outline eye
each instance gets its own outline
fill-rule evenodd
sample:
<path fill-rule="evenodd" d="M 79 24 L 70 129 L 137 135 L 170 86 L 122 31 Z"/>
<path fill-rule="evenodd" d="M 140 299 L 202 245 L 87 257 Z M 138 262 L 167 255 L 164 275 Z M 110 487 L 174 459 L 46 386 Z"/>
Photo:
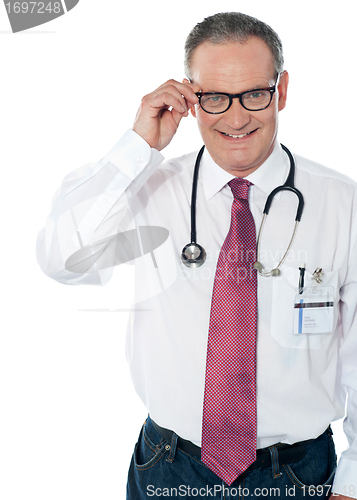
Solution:
<path fill-rule="evenodd" d="M 260 99 L 262 97 L 263 93 L 264 92 L 251 92 L 253 93 L 249 93 L 247 96 L 248 99 L 253 99 L 251 100 Z"/>
<path fill-rule="evenodd" d="M 216 95 L 214 96 L 212 96 L 207 99 L 208 100 L 212 102 L 213 103 L 219 102 L 222 98 L 222 96 Z"/>
<path fill-rule="evenodd" d="M 207 94 L 201 97 L 201 105 L 207 108 L 207 107 L 211 108 L 218 107 L 226 105 L 227 101 L 229 101 L 228 97 L 222 94 Z"/>
<path fill-rule="evenodd" d="M 209 95 L 205 96 L 205 102 L 209 103 L 211 105 L 218 104 L 226 101 L 227 99 L 228 98 L 224 95 L 219 95 L 215 94 L 217 95 Z"/>
<path fill-rule="evenodd" d="M 271 99 L 271 95 L 269 91 L 263 90 L 259 90 L 249 92 L 243 95 L 243 101 L 245 106 L 249 109 L 253 110 L 263 108 L 270 104 Z"/>

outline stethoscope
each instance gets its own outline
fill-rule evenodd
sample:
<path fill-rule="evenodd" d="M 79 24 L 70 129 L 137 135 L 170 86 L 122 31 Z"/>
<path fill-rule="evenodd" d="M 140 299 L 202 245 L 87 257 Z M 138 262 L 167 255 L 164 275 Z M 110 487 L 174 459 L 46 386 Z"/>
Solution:
<path fill-rule="evenodd" d="M 258 271 L 261 276 L 278 276 L 280 273 L 280 267 L 284 262 L 290 250 L 294 240 L 302 214 L 304 205 L 304 201 L 302 193 L 294 186 L 295 164 L 294 158 L 291 153 L 282 143 L 281 146 L 288 156 L 290 161 L 290 168 L 288 176 L 284 184 L 275 188 L 268 196 L 264 207 L 263 216 L 258 235 L 256 249 L 256 255 L 258 260 L 254 263 L 254 268 Z M 293 233 L 286 251 L 279 263 L 275 268 L 269 271 L 265 269 L 263 265 L 259 262 L 259 253 L 263 227 L 274 197 L 277 193 L 284 190 L 291 191 L 297 196 L 299 201 L 295 219 L 295 223 Z M 191 203 L 191 242 L 186 245 L 182 250 L 181 259 L 184 265 L 191 268 L 196 268 L 202 266 L 206 259 L 206 253 L 203 247 L 196 242 L 196 201 L 197 195 L 198 175 L 200 163 L 205 147 L 204 145 L 199 152 L 195 164 L 192 188 Z"/>

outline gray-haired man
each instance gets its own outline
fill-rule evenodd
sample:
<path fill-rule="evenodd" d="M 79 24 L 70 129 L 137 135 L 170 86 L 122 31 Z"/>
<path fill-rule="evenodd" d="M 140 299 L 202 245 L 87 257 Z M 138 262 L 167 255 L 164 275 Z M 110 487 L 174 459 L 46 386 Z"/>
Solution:
<path fill-rule="evenodd" d="M 344 176 L 295 155 L 295 186 L 302 192 L 305 203 L 302 219 L 287 260 L 279 268 L 279 276 L 263 277 L 249 264 L 249 279 L 237 271 L 217 274 L 243 258 L 248 231 L 245 220 L 259 228 L 267 194 L 286 181 L 290 160 L 277 141 L 278 113 L 285 107 L 289 77 L 283 66 L 282 46 L 278 36 L 268 25 L 240 13 L 223 13 L 207 18 L 193 29 L 186 42 L 186 79 L 181 83 L 171 79 L 143 99 L 133 127 L 97 165 L 67 179 L 53 210 L 47 232 L 40 233 L 39 262 L 46 273 L 65 283 L 105 283 L 109 277 L 108 262 L 114 265 L 122 259 L 124 241 L 115 234 L 129 234 L 131 227 L 163 227 L 170 233 L 165 244 L 134 262 L 138 268 L 135 300 L 142 303 L 139 311 L 132 316 L 128 333 L 128 355 L 134 386 L 150 413 L 141 431 L 130 466 L 127 493 L 128 500 L 185 496 L 231 498 L 277 496 L 281 498 L 338 495 L 357 498 L 357 416 L 357 334 L 357 256 L 356 185 Z M 189 238 L 191 190 L 196 153 L 165 162 L 160 152 L 169 144 L 189 110 L 196 119 L 205 146 L 198 181 L 196 212 L 198 238 L 208 255 L 203 266 L 188 268 L 181 262 L 181 250 Z M 274 199 L 262 241 L 259 259 L 266 268 L 275 268 L 285 251 L 295 215 L 297 200 L 290 192 L 282 192 Z M 351 444 L 338 465 L 333 490 L 336 460 L 329 422 L 344 416 L 346 390 L 349 396 L 345 430 Z M 233 180 L 244 181 L 245 196 L 233 187 Z M 239 247 L 232 253 L 232 233 L 239 236 Z M 134 252 L 127 246 L 128 258 L 134 259 Z M 221 260 L 225 247 L 230 255 Z M 72 254 L 71 266 L 64 264 Z M 250 293 L 243 288 L 249 280 Z"/>

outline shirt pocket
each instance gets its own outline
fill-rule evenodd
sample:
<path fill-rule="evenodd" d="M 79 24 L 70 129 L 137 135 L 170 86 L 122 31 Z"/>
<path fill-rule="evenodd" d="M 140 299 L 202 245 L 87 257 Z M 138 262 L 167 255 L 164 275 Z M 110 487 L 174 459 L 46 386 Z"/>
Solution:
<path fill-rule="evenodd" d="M 298 287 L 300 272 L 298 268 L 294 268 L 286 265 L 281 265 L 281 274 L 277 277 L 272 277 L 272 296 L 271 335 L 282 347 L 319 350 L 329 340 L 335 330 L 338 318 L 338 304 L 339 300 L 338 285 L 338 271 L 332 271 L 323 275 L 321 286 L 333 287 L 334 295 L 334 314 L 333 327 L 331 332 L 322 334 L 304 334 L 294 335 L 293 329 L 294 321 L 294 305 Z M 305 273 L 305 287 L 313 285 L 312 274 L 307 271 Z"/>

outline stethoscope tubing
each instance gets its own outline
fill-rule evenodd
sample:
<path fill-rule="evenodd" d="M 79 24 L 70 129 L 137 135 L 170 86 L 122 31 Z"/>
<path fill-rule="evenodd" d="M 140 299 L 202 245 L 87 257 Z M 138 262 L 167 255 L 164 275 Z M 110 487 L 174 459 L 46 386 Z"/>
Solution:
<path fill-rule="evenodd" d="M 253 266 L 261 276 L 278 276 L 280 273 L 280 267 L 284 262 L 293 244 L 302 215 L 304 204 L 304 199 L 302 193 L 294 186 L 295 168 L 295 163 L 292 153 L 281 143 L 282 149 L 287 153 L 290 163 L 290 168 L 288 176 L 284 184 L 275 188 L 268 196 L 263 211 L 263 218 L 259 230 L 257 239 L 256 252 L 257 260 Z M 295 219 L 294 230 L 287 249 L 279 263 L 275 268 L 270 271 L 265 270 L 263 265 L 259 261 L 259 256 L 262 233 L 265 221 L 270 209 L 273 199 L 277 193 L 284 190 L 294 193 L 298 198 L 298 206 Z M 206 253 L 202 246 L 197 243 L 196 218 L 196 205 L 199 167 L 205 147 L 204 145 L 198 153 L 195 164 L 192 187 L 191 202 L 191 242 L 184 247 L 180 258 L 185 266 L 194 268 L 199 267 L 203 264 L 206 258 Z"/>
<path fill-rule="evenodd" d="M 196 229 L 196 204 L 197 194 L 198 178 L 199 168 L 201 160 L 205 147 L 204 145 L 200 150 L 197 157 L 195 165 L 193 180 L 192 186 L 191 203 L 191 243 L 197 243 L 196 240 L 197 236 Z"/>
<path fill-rule="evenodd" d="M 298 207 L 295 220 L 300 222 L 304 206 L 304 201 L 302 193 L 296 188 L 294 184 L 295 168 L 295 162 L 293 157 L 291 153 L 288 148 L 281 144 L 282 149 L 286 152 L 289 158 L 290 162 L 290 168 L 288 176 L 284 184 L 275 188 L 268 196 L 266 202 L 263 212 L 263 214 L 268 215 L 270 208 L 273 199 L 277 193 L 284 190 L 293 192 L 297 196 L 299 200 Z"/>

